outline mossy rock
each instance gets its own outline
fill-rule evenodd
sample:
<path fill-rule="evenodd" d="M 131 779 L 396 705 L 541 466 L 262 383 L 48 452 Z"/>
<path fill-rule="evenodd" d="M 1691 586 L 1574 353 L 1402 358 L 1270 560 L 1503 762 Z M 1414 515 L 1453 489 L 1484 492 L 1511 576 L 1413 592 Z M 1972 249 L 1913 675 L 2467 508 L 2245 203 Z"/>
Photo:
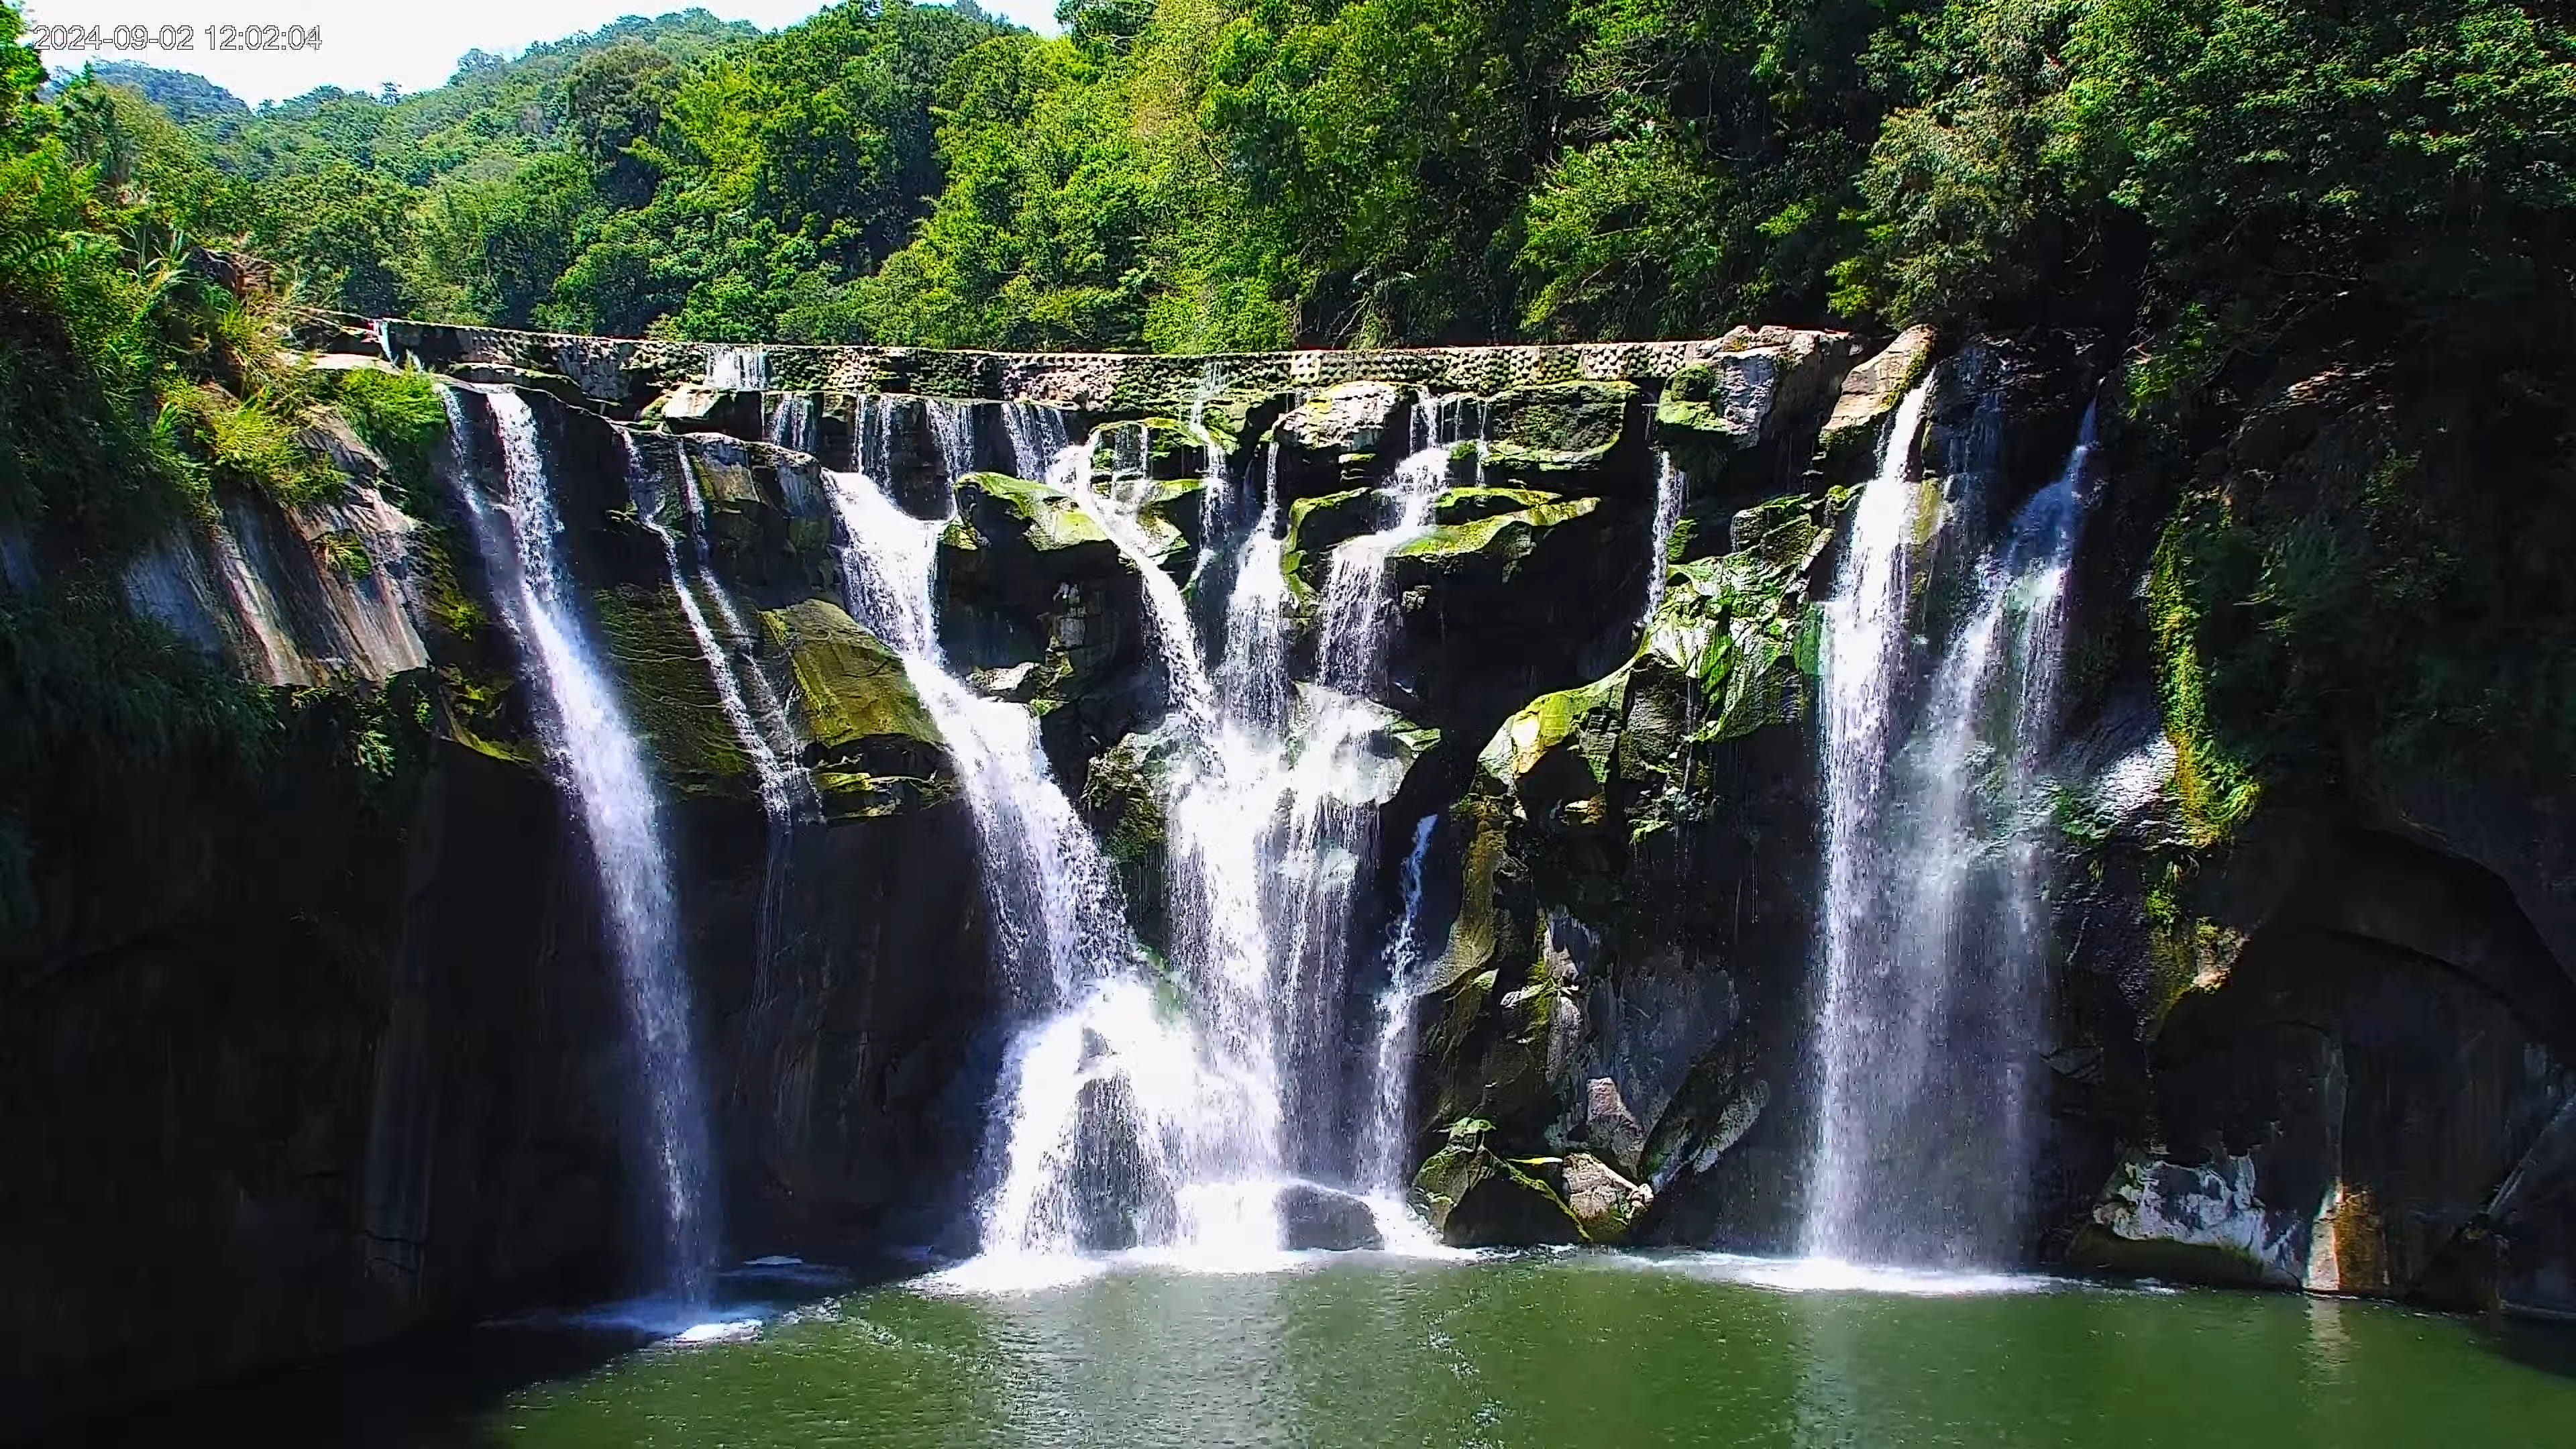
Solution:
<path fill-rule="evenodd" d="M 1511 807 L 1504 801 L 1484 795 L 1472 795 L 1455 806 L 1454 815 L 1468 835 L 1461 859 L 1460 903 L 1439 958 L 1426 975 L 1425 992 L 1447 992 L 1476 973 L 1484 972 L 1495 962 L 1509 918 L 1501 894 L 1501 877 L 1509 864 Z"/>
<path fill-rule="evenodd" d="M 1443 1146 L 1426 1159 L 1413 1178 L 1413 1200 L 1443 1241 L 1453 1246 L 1472 1247 L 1571 1244 L 1585 1241 L 1584 1230 L 1551 1180 L 1558 1165 L 1554 1159 L 1511 1159 L 1490 1147 L 1496 1124 L 1477 1116 L 1465 1116 L 1448 1124 Z"/>
<path fill-rule="evenodd" d="M 1271 417 L 1287 408 L 1292 398 L 1269 387 L 1245 385 L 1225 387 L 1206 400 L 1199 413 L 1201 424 L 1230 455 L 1241 452 L 1246 441 L 1269 423 Z"/>
<path fill-rule="evenodd" d="M 1700 445 L 1730 449 L 1750 446 L 1759 436 L 1759 420 L 1748 420 L 1739 401 L 1729 396 L 1726 385 L 1733 377 L 1721 378 L 1718 368 L 1704 362 L 1685 365 L 1670 378 L 1657 404 L 1654 421 L 1660 434 L 1684 434 Z"/>
<path fill-rule="evenodd" d="M 1507 792 L 1522 818 L 1582 825 L 1606 823 L 1613 756 L 1624 724 L 1630 670 L 1625 666 L 1603 679 L 1571 690 L 1544 695 L 1507 720 L 1479 756 L 1479 767 L 1488 778 Z"/>
<path fill-rule="evenodd" d="M 1102 430 L 1099 444 L 1092 456 L 1093 485 L 1104 493 L 1110 491 L 1113 480 L 1140 476 L 1157 481 L 1196 480 L 1203 476 L 1205 467 L 1205 440 L 1180 419 L 1154 416 L 1109 425 Z"/>
<path fill-rule="evenodd" d="M 1655 425 L 1667 447 L 1682 446 L 1702 455 L 1752 447 L 1774 427 L 1774 412 L 1790 373 L 1800 369 L 1800 364 L 1768 351 L 1757 350 L 1686 365 L 1673 373 L 1657 401 Z"/>
<path fill-rule="evenodd" d="M 1295 501 L 1290 507 L 1290 518 L 1283 549 L 1282 568 L 1287 575 L 1310 588 L 1318 587 L 1321 567 L 1340 543 L 1377 530 L 1385 514 L 1388 500 L 1378 490 L 1362 487 Z"/>
<path fill-rule="evenodd" d="M 1137 506 L 1137 519 L 1145 534 L 1149 550 L 1158 562 L 1169 569 L 1177 557 L 1194 554 L 1204 543 L 1206 482 L 1201 476 L 1193 475 L 1154 483 Z"/>
<path fill-rule="evenodd" d="M 1387 382 L 1361 381 L 1333 385 L 1280 418 L 1274 433 L 1283 444 L 1312 453 L 1374 453 L 1384 450 L 1387 432 L 1400 414 L 1404 393 L 1400 387 Z M 1401 450 L 1406 440 L 1397 437 L 1394 445 Z"/>
<path fill-rule="evenodd" d="M 1838 484 L 1857 484 L 1873 472 L 1882 428 L 1907 393 L 1931 369 L 1939 338 L 1929 327 L 1916 327 L 1900 335 L 1886 349 L 1851 369 L 1818 438 L 1817 459 L 1827 478 Z"/>
<path fill-rule="evenodd" d="M 743 743 L 733 732 L 700 645 L 668 587 L 629 585 L 599 590 L 592 598 L 599 631 L 629 717 L 646 742 L 662 776 L 684 793 L 730 792 L 745 788 L 752 768 Z"/>
<path fill-rule="evenodd" d="M 1159 950 L 1167 940 L 1162 910 L 1168 849 L 1167 803 L 1170 765 L 1176 751 L 1171 742 L 1157 735 L 1139 733 L 1126 736 L 1092 761 L 1079 799 L 1082 811 L 1118 876 L 1141 940 Z"/>
<path fill-rule="evenodd" d="M 758 439 L 764 435 L 763 396 L 759 391 L 708 388 L 697 384 L 681 383 L 645 407 L 640 420 L 648 425 L 657 423 L 673 433 L 722 433 L 743 439 Z"/>
<path fill-rule="evenodd" d="M 1802 697 L 1801 678 L 1813 672 L 1816 643 L 1808 598 L 1809 577 L 1831 537 L 1824 518 L 1830 501 L 1817 495 L 1789 495 L 1737 513 L 1731 533 L 1738 550 L 1718 558 L 1694 559 L 1670 567 L 1666 592 L 1641 641 L 1635 661 L 1642 679 L 1663 690 L 1667 676 L 1677 676 L 1701 695 L 1697 707 L 1687 712 L 1698 721 L 1685 743 L 1706 743 L 1736 738 L 1763 725 L 1793 718 Z"/>
<path fill-rule="evenodd" d="M 949 793 L 950 770 L 944 737 L 914 691 L 901 658 L 829 600 L 813 599 L 761 614 L 767 637 L 789 660 L 800 723 L 809 742 L 803 756 L 835 817 L 882 814 Z"/>
<path fill-rule="evenodd" d="M 1496 566 L 1505 576 L 1537 547 L 1541 533 L 1592 514 L 1601 505 L 1597 498 L 1581 498 L 1527 507 L 1455 524 L 1440 524 L 1395 549 L 1389 559 L 1409 576 L 1444 573 L 1467 565 Z"/>
<path fill-rule="evenodd" d="M 1597 468 L 1626 437 L 1630 413 L 1638 398 L 1636 385 L 1622 381 L 1578 381 L 1509 389 L 1491 399 L 1483 454 L 1490 470 L 1548 474 Z"/>
<path fill-rule="evenodd" d="M 1601 1245 L 1624 1242 L 1637 1218 L 1652 1204 L 1654 1194 L 1649 1187 L 1630 1181 L 1594 1154 L 1577 1152 L 1568 1154 L 1557 1167 L 1555 1177 L 1556 1199 L 1577 1225 L 1584 1241 Z"/>
<path fill-rule="evenodd" d="M 1440 1231 L 1443 1243 L 1462 1248 L 1573 1245 L 1589 1241 L 1584 1226 L 1544 1174 L 1557 1164 L 1547 1159 L 1512 1160 L 1479 1148 L 1482 1171 L 1441 1216 Z"/>
<path fill-rule="evenodd" d="M 1433 503 L 1433 521 L 1439 525 L 1466 524 L 1503 514 L 1563 502 L 1562 495 L 1533 489 L 1477 486 L 1447 489 L 1440 493 Z"/>
<path fill-rule="evenodd" d="M 979 535 L 997 525 L 1039 554 L 1091 550 L 1118 557 L 1116 546 L 1102 526 L 1062 489 L 997 473 L 971 473 L 960 478 L 956 485 L 961 520 Z"/>

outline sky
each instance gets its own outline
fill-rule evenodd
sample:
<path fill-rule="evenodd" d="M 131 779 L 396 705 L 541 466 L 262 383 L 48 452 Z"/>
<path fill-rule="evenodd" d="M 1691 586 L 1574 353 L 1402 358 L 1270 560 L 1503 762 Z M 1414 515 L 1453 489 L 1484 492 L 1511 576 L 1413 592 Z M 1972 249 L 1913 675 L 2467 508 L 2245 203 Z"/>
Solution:
<path fill-rule="evenodd" d="M 623 15 L 703 8 L 723 18 L 748 20 L 766 29 L 783 28 L 823 8 L 819 0 L 355 0 L 25 0 L 21 6 L 30 31 L 46 25 L 100 26 L 106 42 L 120 25 L 158 37 L 164 26 L 194 26 L 194 50 L 46 50 L 43 57 L 48 66 L 76 68 L 88 59 L 125 60 L 204 75 L 253 105 L 298 95 L 325 84 L 372 92 L 389 80 L 407 93 L 443 85 L 466 50 L 479 49 L 512 58 L 528 46 L 596 28 Z M 207 45 L 210 25 L 318 28 L 319 46 L 267 53 L 214 52 Z M 1051 33 L 1054 0 L 981 0 L 987 11 Z"/>

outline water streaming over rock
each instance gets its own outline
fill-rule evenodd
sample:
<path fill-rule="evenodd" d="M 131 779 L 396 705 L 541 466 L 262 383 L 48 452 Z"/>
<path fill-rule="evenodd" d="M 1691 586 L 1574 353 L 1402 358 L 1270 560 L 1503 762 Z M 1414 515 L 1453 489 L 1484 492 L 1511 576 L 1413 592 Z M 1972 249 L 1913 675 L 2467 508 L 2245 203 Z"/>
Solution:
<path fill-rule="evenodd" d="M 983 847 L 983 881 L 998 960 L 1010 977 L 1019 1024 L 995 1096 L 979 1225 L 985 1268 L 1009 1277 L 1027 1260 L 1185 1239 L 1192 1231 L 1180 1220 L 1194 1209 L 1178 1186 L 1223 1172 L 1235 1142 L 1212 1125 L 1234 1121 L 1249 1105 L 1227 1073 L 1201 1059 L 1129 928 L 1114 875 L 1051 772 L 1027 708 L 984 698 L 950 672 L 937 638 L 931 592 L 943 522 L 908 514 L 866 473 L 825 474 L 842 526 L 845 573 L 854 614 L 893 648 L 947 743 Z"/>
<path fill-rule="evenodd" d="M 816 449 L 815 397 L 806 393 L 788 393 L 780 395 L 768 419 L 766 435 L 771 443 L 811 455 Z"/>
<path fill-rule="evenodd" d="M 1823 1097 L 1803 1248 L 1813 1257 L 1948 1268 L 2010 1262 L 2021 1256 L 2030 1161 L 2031 1072 L 2046 1017 L 2042 767 L 2056 720 L 2066 581 L 2080 524 L 2093 435 L 2090 415 L 2061 478 L 2032 498 L 1976 566 L 1972 593 L 1944 648 L 1927 655 L 1912 634 L 1923 507 L 1913 458 L 1929 381 L 1897 409 L 1877 473 L 1859 502 L 1828 624 L 1824 673 L 1828 855 L 1825 985 L 1818 1035 Z M 1963 435 L 1953 471 L 1971 491 L 1981 482 L 2003 420 L 1990 398 Z"/>
<path fill-rule="evenodd" d="M 710 349 L 703 384 L 714 389 L 758 391 L 767 387 L 767 356 L 764 348 L 757 346 L 719 346 Z"/>
<path fill-rule="evenodd" d="M 714 572 L 705 534 L 703 501 L 683 442 L 675 446 L 681 483 L 679 507 L 690 536 L 690 557 L 684 566 L 680 540 L 663 520 L 666 485 L 647 462 L 633 435 L 619 431 L 626 458 L 626 477 L 639 521 L 660 543 L 672 596 L 706 664 L 722 711 L 752 768 L 761 802 L 774 830 L 785 828 L 800 804 L 812 798 L 811 778 L 789 761 L 795 746 L 780 700 L 749 656 L 753 643 L 729 594 Z M 714 605 L 726 635 L 721 642 L 700 598 Z"/>
<path fill-rule="evenodd" d="M 1463 414 L 1426 405 L 1410 418 L 1413 446 L 1384 491 L 1388 526 L 1345 542 L 1333 554 L 1315 616 L 1316 680 L 1290 680 L 1288 639 L 1296 623 L 1283 573 L 1275 453 L 1263 455 L 1260 510 L 1236 546 L 1218 637 L 1212 649 L 1172 568 L 1178 533 L 1151 511 L 1163 492 L 1149 475 L 1143 437 L 1127 428 L 1055 449 L 1047 475 L 1101 525 L 1138 575 L 1170 711 L 1154 731 L 1164 759 L 1169 949 L 1202 1106 L 1227 1112 L 1225 1120 L 1176 1119 L 1189 1151 L 1166 1157 L 1174 1176 L 1146 1193 L 1169 1192 L 1178 1206 L 1168 1246 L 1229 1255 L 1275 1249 L 1282 1241 L 1276 1194 L 1292 1178 L 1353 1179 L 1358 1169 L 1349 1141 L 1368 1105 L 1352 1101 L 1345 1023 L 1356 886 L 1372 861 L 1376 815 L 1403 777 L 1399 719 L 1375 702 L 1395 609 L 1384 584 L 1390 554 L 1426 530 L 1450 465 L 1444 424 Z M 1006 419 L 1022 466 L 1061 437 L 1038 410 L 1013 408 Z M 1210 439 L 1201 489 L 1231 489 L 1220 447 Z"/>
<path fill-rule="evenodd" d="M 1651 529 L 1647 597 L 1639 619 L 1651 623 L 1665 595 L 1672 564 L 1671 549 L 1688 491 L 1688 478 L 1669 451 L 1656 450 L 1656 502 Z"/>
<path fill-rule="evenodd" d="M 1361 1160 L 1356 1180 L 1374 1199 L 1400 1200 L 1406 1183 L 1409 1080 L 1414 1042 L 1414 1002 L 1426 957 L 1422 918 L 1424 870 L 1439 817 L 1428 815 L 1420 819 L 1401 873 L 1402 908 L 1385 951 L 1388 981 L 1377 1000 L 1378 1026 L 1372 1069 L 1370 1107 L 1361 1136 Z"/>
<path fill-rule="evenodd" d="M 704 1301 L 718 1245 L 708 1143 L 671 874 L 656 797 L 639 742 L 587 638 L 577 599 L 560 563 L 556 514 L 534 416 L 515 392 L 479 392 L 502 454 L 505 501 L 495 508 L 459 466 L 458 491 L 503 615 L 537 695 L 539 725 L 557 778 L 577 809 L 593 858 L 634 1051 L 651 1214 L 662 1252 L 662 1288 L 691 1302 Z M 441 388 L 460 453 L 470 432 L 458 389 Z"/>

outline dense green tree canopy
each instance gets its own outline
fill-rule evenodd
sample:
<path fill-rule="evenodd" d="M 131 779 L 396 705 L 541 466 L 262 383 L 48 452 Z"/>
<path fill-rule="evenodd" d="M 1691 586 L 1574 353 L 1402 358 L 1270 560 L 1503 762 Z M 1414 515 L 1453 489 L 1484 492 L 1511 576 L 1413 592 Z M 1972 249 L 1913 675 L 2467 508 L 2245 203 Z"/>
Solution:
<path fill-rule="evenodd" d="M 407 98 L 326 91 L 246 113 L 182 79 L 125 66 L 102 77 L 158 97 L 216 171 L 254 184 L 240 228 L 297 272 L 310 300 L 347 309 L 608 331 L 961 345 L 1206 348 L 1325 342 L 1706 334 L 1744 320 L 2081 320 L 2172 329 L 2206 362 L 2332 307 L 2383 306 L 2455 345 L 2491 347 L 2566 314 L 2576 39 L 2554 10 L 2507 0 L 2407 0 L 2381 7 L 2273 0 L 1065 0 L 1053 40 L 959 7 L 851 0 L 770 37 L 693 12 L 630 20 L 505 61 L 478 54 L 442 89 Z"/>

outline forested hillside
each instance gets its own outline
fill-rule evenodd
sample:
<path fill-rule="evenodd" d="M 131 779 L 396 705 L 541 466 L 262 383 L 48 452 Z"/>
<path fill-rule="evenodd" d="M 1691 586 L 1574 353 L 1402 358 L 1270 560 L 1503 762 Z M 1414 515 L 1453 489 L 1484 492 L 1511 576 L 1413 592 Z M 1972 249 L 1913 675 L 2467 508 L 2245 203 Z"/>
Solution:
<path fill-rule="evenodd" d="M 2119 322 L 2147 274 L 2149 312 L 2202 338 L 2277 325 L 2326 299 L 2385 306 L 2444 332 L 2534 323 L 2531 303 L 2563 297 L 2576 39 L 2545 8 L 2479 0 L 2433 0 L 2393 8 L 2228 0 L 1828 0 L 1724 6 L 1666 0 L 1068 0 L 1062 39 L 1041 38 L 983 17 L 972 5 L 846 4 L 765 38 L 698 12 L 627 21 L 504 62 L 478 54 L 441 90 L 404 98 L 321 92 L 245 116 L 165 87 L 188 131 L 184 158 L 233 180 L 214 219 L 302 269 L 310 300 L 354 311 L 708 338 L 1154 348 L 1687 335 L 1746 319 L 2044 317 Z"/>

